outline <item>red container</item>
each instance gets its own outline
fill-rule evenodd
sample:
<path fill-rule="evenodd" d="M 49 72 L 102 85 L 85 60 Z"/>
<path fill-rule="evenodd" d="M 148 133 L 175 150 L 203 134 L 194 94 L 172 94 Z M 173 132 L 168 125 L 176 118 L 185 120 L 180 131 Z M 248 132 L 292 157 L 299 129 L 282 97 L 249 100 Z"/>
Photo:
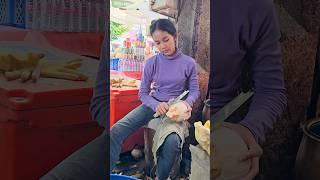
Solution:
<path fill-rule="evenodd" d="M 128 88 L 124 89 L 118 88 L 113 88 L 112 86 L 110 96 L 110 127 L 130 112 L 141 104 L 141 102 L 138 97 L 138 91 L 140 91 L 136 88 Z M 141 127 L 139 130 L 135 132 L 126 139 L 122 147 L 122 152 L 126 152 L 132 150 L 135 146 L 136 145 L 140 145 L 141 147 L 144 143 L 143 134 L 143 130 Z"/>
<path fill-rule="evenodd" d="M 124 71 L 121 73 L 125 74 L 123 75 L 134 79 L 141 80 L 142 76 L 142 72 L 136 72 Z"/>
<path fill-rule="evenodd" d="M 142 72 L 136 72 L 124 71 L 120 71 L 110 70 L 110 75 L 113 76 L 118 76 L 127 77 L 139 80 L 141 80 L 142 76 Z"/>
<path fill-rule="evenodd" d="M 33 180 L 38 179 L 72 153 L 95 138 L 102 133 L 102 129 L 91 118 L 89 107 L 94 81 L 90 80 L 87 82 L 76 82 L 52 79 L 41 79 L 36 83 L 28 82 L 23 84 L 19 81 L 7 82 L 4 78 L 0 76 L 0 174 L 0 180 Z"/>

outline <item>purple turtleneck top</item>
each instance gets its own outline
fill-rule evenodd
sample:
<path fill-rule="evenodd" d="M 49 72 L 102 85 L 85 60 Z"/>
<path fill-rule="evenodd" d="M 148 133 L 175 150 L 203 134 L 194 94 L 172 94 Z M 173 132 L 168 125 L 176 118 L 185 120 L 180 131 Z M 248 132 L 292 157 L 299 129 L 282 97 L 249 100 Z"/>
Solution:
<path fill-rule="evenodd" d="M 183 90 L 189 90 L 189 94 L 185 100 L 187 102 L 192 106 L 199 96 L 200 95 L 199 86 L 196 69 L 196 64 L 194 59 L 184 54 L 178 49 L 173 55 L 167 56 L 162 53 L 160 53 L 152 57 L 147 60 L 145 65 L 141 82 L 141 86 L 139 92 L 139 97 L 143 104 L 149 107 L 155 111 L 159 103 L 164 101 L 166 102 L 173 98 L 175 98 L 185 91 Z"/>
<path fill-rule="evenodd" d="M 211 45 L 213 53 L 210 82 L 210 88 L 214 102 L 214 108 L 218 110 L 232 100 L 240 89 L 242 80 L 241 74 L 246 63 L 250 66 L 251 77 L 253 82 L 253 89 L 255 93 L 251 103 L 249 111 L 240 124 L 248 128 L 254 135 L 257 141 L 261 143 L 265 141 L 265 135 L 267 131 L 272 128 L 276 120 L 280 118 L 286 107 L 287 100 L 286 95 L 281 58 L 280 37 L 280 31 L 274 9 L 272 0 L 225 0 L 221 1 L 214 1 L 212 5 L 213 18 L 211 20 L 213 24 Z"/>

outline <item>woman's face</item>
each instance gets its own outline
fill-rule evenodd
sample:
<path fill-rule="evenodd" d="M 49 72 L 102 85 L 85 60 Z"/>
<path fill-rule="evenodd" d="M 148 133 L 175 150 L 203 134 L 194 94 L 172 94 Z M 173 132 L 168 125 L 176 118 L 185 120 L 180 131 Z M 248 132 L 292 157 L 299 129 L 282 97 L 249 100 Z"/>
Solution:
<path fill-rule="evenodd" d="M 153 31 L 152 37 L 156 45 L 156 46 L 160 52 L 161 52 L 165 55 L 169 56 L 175 53 L 176 48 L 175 43 L 176 39 L 176 35 L 174 36 L 165 31 L 157 30 L 154 33 Z"/>

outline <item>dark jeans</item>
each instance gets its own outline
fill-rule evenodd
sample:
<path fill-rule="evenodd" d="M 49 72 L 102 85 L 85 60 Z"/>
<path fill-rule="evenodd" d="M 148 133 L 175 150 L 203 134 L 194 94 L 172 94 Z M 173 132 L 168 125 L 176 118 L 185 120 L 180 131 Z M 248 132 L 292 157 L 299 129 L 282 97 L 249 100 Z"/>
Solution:
<path fill-rule="evenodd" d="M 154 111 L 148 107 L 144 105 L 140 105 L 129 113 L 124 117 L 116 123 L 113 126 L 110 131 L 110 167 L 113 168 L 119 158 L 121 150 L 121 146 L 126 138 L 131 134 L 140 128 L 148 123 L 153 117 Z M 168 136 L 159 151 L 159 156 L 157 160 L 158 163 L 157 168 L 157 176 L 159 180 L 166 180 L 169 176 L 171 170 L 175 162 L 177 162 L 177 158 L 181 153 L 180 147 L 181 141 L 178 135 L 174 133 Z"/>

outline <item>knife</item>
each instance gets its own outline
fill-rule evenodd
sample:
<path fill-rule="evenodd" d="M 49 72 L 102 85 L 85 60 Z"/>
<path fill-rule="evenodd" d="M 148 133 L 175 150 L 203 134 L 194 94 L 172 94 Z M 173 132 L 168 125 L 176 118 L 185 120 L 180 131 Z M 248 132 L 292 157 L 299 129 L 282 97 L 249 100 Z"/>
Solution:
<path fill-rule="evenodd" d="M 169 101 L 168 104 L 169 106 L 176 103 L 177 102 L 183 99 L 189 92 L 189 90 L 184 91 L 181 95 L 180 95 L 173 100 L 174 101 Z M 156 113 L 152 116 L 155 118 L 159 117 L 159 115 L 160 114 Z"/>
<path fill-rule="evenodd" d="M 247 92 L 242 92 L 236 97 L 217 112 L 211 116 L 211 118 L 213 121 L 213 126 L 221 122 L 223 122 L 227 119 L 238 109 L 252 97 L 253 97 L 254 93 L 255 92 L 249 91 Z"/>

